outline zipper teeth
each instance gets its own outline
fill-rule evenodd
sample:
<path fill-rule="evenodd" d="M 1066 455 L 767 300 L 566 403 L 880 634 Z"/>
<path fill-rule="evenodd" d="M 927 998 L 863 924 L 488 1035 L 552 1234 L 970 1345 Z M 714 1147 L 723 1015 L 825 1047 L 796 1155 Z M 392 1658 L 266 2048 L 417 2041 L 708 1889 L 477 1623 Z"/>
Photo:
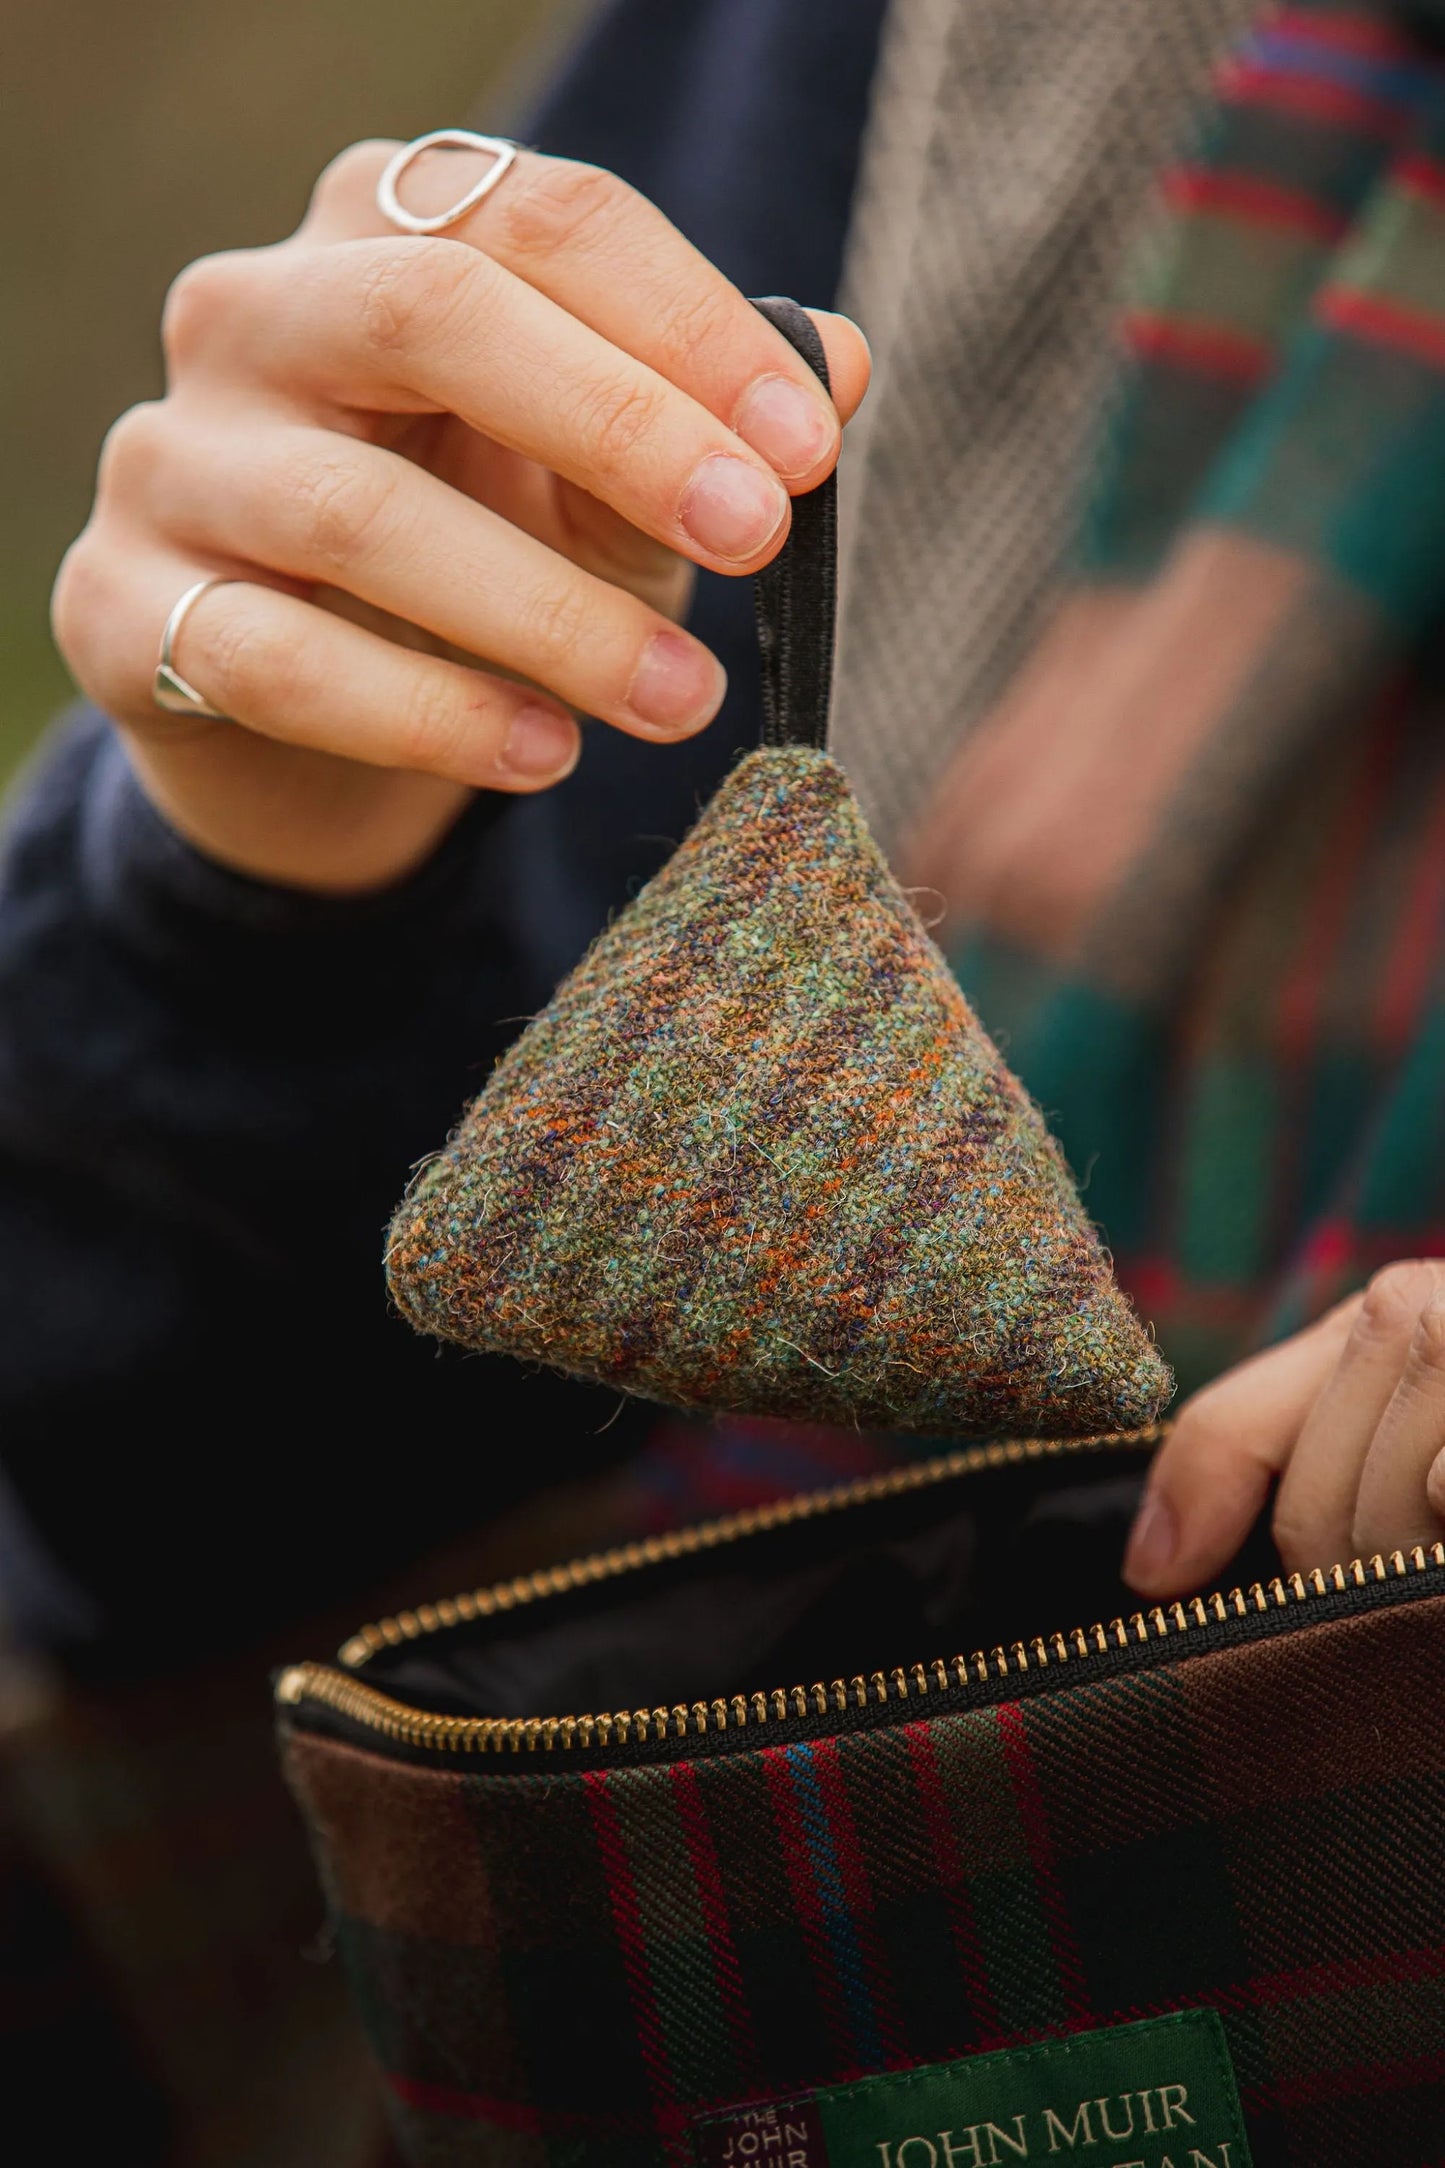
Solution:
<path fill-rule="evenodd" d="M 286 1707 L 311 1699 L 399 1744 L 446 1753 L 506 1753 L 621 1747 L 906 1702 L 1188 1632 L 1194 1628 L 1445 1565 L 1445 1543 L 1275 1580 L 1058 1634 L 911 1667 L 693 1703 L 554 1718 L 478 1718 L 446 1716 L 415 1709 L 353 1676 L 377 1653 L 658 1564 L 686 1558 L 799 1522 L 913 1492 L 962 1476 L 1053 1458 L 1155 1446 L 1169 1428 L 1161 1423 L 1144 1430 L 1073 1440 L 1023 1440 L 986 1443 L 634 1542 L 493 1586 L 408 1610 L 363 1627 L 342 1646 L 336 1667 L 310 1663 L 289 1666 L 278 1678 L 275 1698 Z"/>
<path fill-rule="evenodd" d="M 1111 1649 L 1186 1635 L 1201 1626 L 1305 1604 L 1330 1594 L 1445 1567 L 1445 1542 L 1250 1585 L 1070 1631 L 910 1667 L 695 1703 L 554 1718 L 465 1718 L 421 1712 L 329 1666 L 311 1664 L 292 1665 L 277 1680 L 276 1699 L 289 1707 L 310 1699 L 399 1744 L 446 1753 L 509 1753 L 619 1747 L 753 1728 L 784 1721 L 920 1700 L 960 1687 L 985 1684 L 1107 1653 Z"/>

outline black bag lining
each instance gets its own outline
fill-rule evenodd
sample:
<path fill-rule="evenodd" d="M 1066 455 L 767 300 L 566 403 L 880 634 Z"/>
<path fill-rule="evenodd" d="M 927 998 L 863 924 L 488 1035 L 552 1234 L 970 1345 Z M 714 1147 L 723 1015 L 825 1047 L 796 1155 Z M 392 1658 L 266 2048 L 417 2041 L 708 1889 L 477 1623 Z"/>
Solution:
<path fill-rule="evenodd" d="M 846 1508 L 532 1604 L 377 1653 L 363 1668 L 367 1683 L 425 1711 L 471 1717 L 542 1718 L 674 1705 L 864 1675 L 1048 1635 L 1135 1612 L 1141 1604 L 1119 1577 L 1124 1543 L 1141 1486 L 1145 1453 L 1114 1448 L 1104 1455 L 1051 1459 L 957 1477 L 888 1499 Z M 1261 1530 L 1231 1568 L 1224 1585 L 1277 1573 L 1278 1558 Z"/>

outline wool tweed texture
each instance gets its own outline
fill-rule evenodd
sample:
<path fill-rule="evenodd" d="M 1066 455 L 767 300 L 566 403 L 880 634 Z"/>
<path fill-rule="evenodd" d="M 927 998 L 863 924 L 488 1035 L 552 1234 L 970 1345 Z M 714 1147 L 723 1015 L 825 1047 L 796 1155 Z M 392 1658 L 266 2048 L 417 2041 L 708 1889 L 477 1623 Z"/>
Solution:
<path fill-rule="evenodd" d="M 1170 1374 L 1123 1297 L 1044 1121 L 981 1028 L 869 833 L 842 771 L 825 753 L 790 746 L 742 760 L 672 860 L 607 930 L 498 1067 L 445 1151 L 423 1169 L 393 1221 L 388 1260 L 393 1297 L 416 1326 L 474 1349 L 510 1352 L 678 1407 L 804 1417 L 915 1433 L 1075 1435 L 1147 1425 L 1169 1396 Z"/>

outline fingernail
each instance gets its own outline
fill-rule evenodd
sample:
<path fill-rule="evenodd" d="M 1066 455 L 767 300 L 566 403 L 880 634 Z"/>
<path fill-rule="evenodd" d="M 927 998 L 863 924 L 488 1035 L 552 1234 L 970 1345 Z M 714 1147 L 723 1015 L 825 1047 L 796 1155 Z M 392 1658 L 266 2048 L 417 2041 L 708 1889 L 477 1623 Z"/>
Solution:
<path fill-rule="evenodd" d="M 723 453 L 706 458 L 693 473 L 678 509 L 681 523 L 693 540 L 710 553 L 723 558 L 747 559 L 762 549 L 782 525 L 788 514 L 788 498 L 780 485 L 748 463 Z"/>
<path fill-rule="evenodd" d="M 1152 1586 L 1166 1575 L 1178 1548 L 1179 1533 L 1177 1517 L 1172 1506 L 1162 1494 L 1151 1491 L 1145 1496 L 1129 1539 L 1124 1562 L 1124 1578 L 1134 1586 Z"/>
<path fill-rule="evenodd" d="M 559 778 L 574 766 L 580 750 L 580 737 L 575 723 L 568 717 L 539 704 L 527 704 L 518 710 L 511 721 L 502 751 L 501 765 L 514 776 L 530 781 Z"/>
<path fill-rule="evenodd" d="M 831 450 L 839 427 L 830 407 L 822 399 L 780 375 L 758 378 L 743 396 L 733 422 L 737 433 L 783 476 L 805 474 Z"/>
<path fill-rule="evenodd" d="M 726 672 L 707 649 L 681 632 L 661 631 L 648 640 L 627 691 L 627 704 L 637 719 L 670 735 L 702 726 L 716 714 L 726 689 Z"/>

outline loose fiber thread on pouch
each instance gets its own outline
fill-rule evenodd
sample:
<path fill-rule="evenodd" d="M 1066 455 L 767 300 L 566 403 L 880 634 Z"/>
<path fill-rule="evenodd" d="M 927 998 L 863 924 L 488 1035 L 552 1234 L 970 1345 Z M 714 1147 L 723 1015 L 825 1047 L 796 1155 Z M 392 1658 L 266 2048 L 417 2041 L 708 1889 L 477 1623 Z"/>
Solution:
<path fill-rule="evenodd" d="M 1076 1435 L 1149 1423 L 1169 1395 L 1170 1375 L 1121 1293 L 1043 1120 L 986 1036 L 871 838 L 843 773 L 825 753 L 795 746 L 752 753 L 735 769 L 675 856 L 610 927 L 500 1064 L 443 1153 L 422 1169 L 392 1223 L 387 1269 L 396 1303 L 418 1328 L 478 1350 L 506 1351 L 673 1406 L 789 1416 L 922 1433 Z"/>

